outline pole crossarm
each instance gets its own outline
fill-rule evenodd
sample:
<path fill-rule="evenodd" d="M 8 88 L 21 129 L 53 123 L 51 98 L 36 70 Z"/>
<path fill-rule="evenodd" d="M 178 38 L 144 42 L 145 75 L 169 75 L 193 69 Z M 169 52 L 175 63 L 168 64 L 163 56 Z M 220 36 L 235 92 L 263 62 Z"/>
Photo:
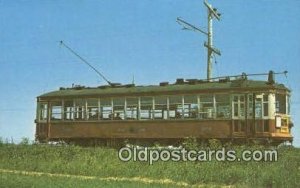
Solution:
<path fill-rule="evenodd" d="M 221 14 L 217 12 L 217 9 L 213 8 L 212 5 L 211 5 L 205 0 L 204 3 L 204 4 L 208 9 L 211 14 L 212 12 L 212 14 L 217 20 L 221 20 L 220 19 Z"/>
<path fill-rule="evenodd" d="M 204 44 L 205 47 L 209 49 L 216 54 L 220 56 L 221 56 L 221 53 L 219 49 L 213 47 L 208 45 L 206 41 Z"/>
<path fill-rule="evenodd" d="M 177 23 L 183 26 L 183 30 L 184 29 L 190 30 L 197 31 L 206 35 L 208 35 L 208 33 L 204 31 L 199 28 L 198 28 L 191 24 L 185 21 L 178 17 L 177 19 Z"/>

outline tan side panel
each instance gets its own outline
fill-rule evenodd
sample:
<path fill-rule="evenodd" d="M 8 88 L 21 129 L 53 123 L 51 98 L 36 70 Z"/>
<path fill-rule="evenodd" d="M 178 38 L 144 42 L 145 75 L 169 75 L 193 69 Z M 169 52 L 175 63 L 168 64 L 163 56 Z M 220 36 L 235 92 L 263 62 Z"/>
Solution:
<path fill-rule="evenodd" d="M 50 138 L 76 138 L 80 137 L 85 138 L 182 138 L 187 137 L 216 138 L 226 138 L 230 137 L 230 127 L 231 121 L 213 121 L 164 121 L 160 122 L 148 121 L 138 121 L 106 122 L 71 122 L 51 124 L 50 133 Z"/>

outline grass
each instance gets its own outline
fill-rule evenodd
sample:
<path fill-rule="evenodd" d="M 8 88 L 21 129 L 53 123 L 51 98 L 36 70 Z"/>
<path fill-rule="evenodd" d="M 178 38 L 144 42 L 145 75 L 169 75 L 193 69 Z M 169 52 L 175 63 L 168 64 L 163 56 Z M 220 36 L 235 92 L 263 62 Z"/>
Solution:
<path fill-rule="evenodd" d="M 21 187 L 25 188 L 28 187 L 32 188 L 37 187 L 37 188 L 44 187 L 42 188 L 65 187 L 77 187 L 81 188 L 92 187 L 109 187 L 113 188 L 118 187 L 155 187 L 174 187 L 174 185 L 165 185 L 157 183 L 152 183 L 152 184 L 140 182 L 124 181 L 114 181 L 94 179 L 85 179 L 65 177 L 49 177 L 45 175 L 39 176 L 31 176 L 19 174 L 0 173 L 0 187 L 5 187 L 10 188 Z"/>
<path fill-rule="evenodd" d="M 198 186 L 236 186 L 251 187 L 255 186 L 266 187 L 300 187 L 300 149 L 289 147 L 284 147 L 278 148 L 278 162 L 219 162 L 215 161 L 207 162 L 175 162 L 171 161 L 165 162 L 159 161 L 151 165 L 145 162 L 123 162 L 118 159 L 118 151 L 115 149 L 96 147 L 62 146 L 40 145 L 32 145 L 27 143 L 18 145 L 1 143 L 0 146 L 0 169 L 16 170 L 16 173 L 0 172 L 0 187 L 16 187 L 21 184 L 24 187 L 125 187 L 172 187 L 176 186 L 181 187 L 185 185 L 189 186 L 193 185 Z M 44 173 L 39 175 L 19 173 L 21 171 L 38 172 Z M 122 181 L 104 179 L 112 177 L 123 178 Z M 74 175 L 72 176 L 53 176 L 47 177 L 51 174 Z M 77 178 L 81 176 L 94 177 L 91 179 Z M 245 147 L 235 149 L 242 151 Z M 135 177 L 140 177 L 140 181 Z"/>

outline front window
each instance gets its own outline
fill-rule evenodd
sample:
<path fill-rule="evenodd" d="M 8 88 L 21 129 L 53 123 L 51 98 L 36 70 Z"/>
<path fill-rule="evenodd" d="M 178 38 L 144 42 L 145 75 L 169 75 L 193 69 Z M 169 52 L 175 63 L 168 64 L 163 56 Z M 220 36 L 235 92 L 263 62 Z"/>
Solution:
<path fill-rule="evenodd" d="M 256 94 L 255 97 L 255 117 L 258 118 L 263 118 L 261 117 L 267 118 L 269 115 L 269 94 L 265 94 L 267 93 L 263 94 Z"/>
<path fill-rule="evenodd" d="M 262 118 L 262 96 L 256 96 L 255 103 L 255 117 L 258 118 Z"/>
<path fill-rule="evenodd" d="M 276 113 L 286 114 L 286 108 L 287 110 L 286 106 L 287 104 L 286 97 L 287 99 L 286 95 L 282 94 L 276 94 L 275 99 L 276 97 Z"/>
<path fill-rule="evenodd" d="M 288 105 L 287 111 L 288 109 L 287 114 L 290 114 L 290 107 L 291 109 L 290 105 L 291 103 L 290 99 L 291 101 L 290 96 L 287 96 L 287 103 L 288 101 L 287 105 Z"/>
<path fill-rule="evenodd" d="M 264 116 L 268 116 L 269 114 L 268 115 L 269 111 L 268 106 L 269 108 L 268 101 L 269 101 L 268 98 L 268 94 L 264 94 L 263 97 L 263 112 L 264 110 L 263 114 Z"/>
<path fill-rule="evenodd" d="M 48 104 L 46 103 L 40 103 L 39 106 L 39 117 L 38 119 L 42 121 L 47 120 L 48 114 Z"/>
<path fill-rule="evenodd" d="M 253 117 L 253 94 L 248 94 L 247 98 L 248 96 L 248 117 L 251 117 L 249 118 Z"/>

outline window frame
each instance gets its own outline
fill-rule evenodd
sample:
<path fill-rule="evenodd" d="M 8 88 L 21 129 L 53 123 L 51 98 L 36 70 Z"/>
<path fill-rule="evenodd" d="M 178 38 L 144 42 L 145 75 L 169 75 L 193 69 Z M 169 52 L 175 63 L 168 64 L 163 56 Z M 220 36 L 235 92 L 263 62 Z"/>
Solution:
<path fill-rule="evenodd" d="M 64 117 L 63 119 L 63 100 L 53 100 L 49 102 L 50 117 L 50 121 L 63 121 Z M 54 107 L 53 103 L 58 103 L 62 104 L 60 106 L 60 112 L 57 112 L 53 113 L 53 107 Z M 54 114 L 58 114 L 59 115 L 60 113 L 60 118 L 54 118 L 53 116 Z M 59 107 L 59 105 L 54 105 L 57 107 Z"/>
<path fill-rule="evenodd" d="M 48 121 L 49 117 L 49 102 L 47 101 L 39 101 L 37 104 L 37 120 L 40 122 L 44 122 Z M 40 118 L 43 116 L 45 111 L 46 111 L 45 118 Z M 44 105 L 47 107 L 45 108 L 41 108 L 42 105 Z"/>

